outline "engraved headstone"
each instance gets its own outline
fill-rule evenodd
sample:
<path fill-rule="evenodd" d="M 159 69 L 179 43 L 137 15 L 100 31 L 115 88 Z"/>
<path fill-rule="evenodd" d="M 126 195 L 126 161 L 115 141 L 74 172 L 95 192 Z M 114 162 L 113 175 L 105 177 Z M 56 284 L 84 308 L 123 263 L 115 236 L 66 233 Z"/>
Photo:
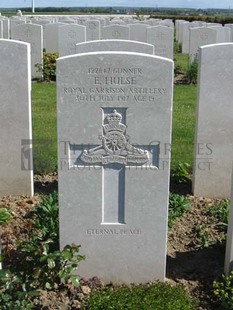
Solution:
<path fill-rule="evenodd" d="M 173 60 L 173 50 L 174 36 L 174 32 L 173 28 L 164 26 L 156 26 L 152 27 L 148 27 L 147 30 L 147 43 L 153 44 L 155 47 L 155 55 L 168 58 Z"/>
<path fill-rule="evenodd" d="M 87 41 L 100 40 L 100 21 L 96 20 L 89 20 L 85 22 L 86 30 L 86 39 Z M 76 43 L 78 43 L 77 41 Z"/>
<path fill-rule="evenodd" d="M 144 53 L 153 55 L 154 53 L 154 46 L 150 44 L 140 42 L 136 41 L 126 40 L 100 40 L 98 41 L 92 41 L 76 44 L 76 53 L 85 53 L 89 52 L 106 51 L 124 51 L 133 52 Z"/>
<path fill-rule="evenodd" d="M 79 25 L 76 24 L 64 25 L 58 28 L 58 49 L 59 55 L 60 57 L 75 54 L 76 44 L 80 42 L 85 42 L 86 40 L 86 27 L 84 26 Z"/>
<path fill-rule="evenodd" d="M 136 23 L 134 24 L 130 24 L 128 25 L 130 30 L 130 40 L 142 42 L 146 42 L 147 40 L 147 32 L 146 30 L 149 25 L 145 25 Z"/>
<path fill-rule="evenodd" d="M 31 151 L 31 141 L 32 137 L 31 120 L 31 103 L 30 92 L 31 88 L 30 83 L 31 79 L 30 72 L 30 44 L 11 40 L 0 39 L 0 122 L 1 126 L 0 145 L 0 196 L 9 195 L 20 195 L 24 194 L 33 195 L 33 177 Z"/>
<path fill-rule="evenodd" d="M 47 53 L 48 52 L 58 52 L 58 28 L 61 26 L 67 25 L 63 23 L 51 23 L 49 24 L 44 25 L 43 38 L 43 45 Z"/>
<path fill-rule="evenodd" d="M 31 44 L 31 72 L 32 78 L 41 78 L 41 72 L 38 72 L 38 70 L 36 66 L 37 64 L 42 65 L 43 53 L 43 31 L 42 26 L 38 25 L 30 24 L 25 24 L 15 27 L 14 32 L 11 39 L 23 41 Z"/>
<path fill-rule="evenodd" d="M 217 42 L 217 30 L 216 30 L 213 28 L 202 27 L 199 27 L 195 28 L 190 28 L 190 32 L 189 49 L 189 56 L 190 62 L 193 62 L 195 58 L 199 57 L 198 56 L 198 50 L 200 46 L 208 45 L 209 44 L 213 44 Z"/>
<path fill-rule="evenodd" d="M 172 100 L 173 64 L 171 60 L 144 54 L 117 52 L 99 52 L 95 53 L 79 54 L 57 60 L 57 90 L 59 174 L 60 238 L 61 247 L 68 243 L 81 243 L 81 252 L 86 255 L 86 260 L 81 264 L 78 272 L 80 276 L 90 277 L 96 275 L 105 283 L 112 281 L 119 283 L 146 282 L 156 279 L 164 280 L 165 275 L 169 177 L 169 154 L 164 153 L 164 145 L 170 142 Z"/>
<path fill-rule="evenodd" d="M 26 20 L 22 20 L 17 18 L 11 18 L 10 21 L 10 38 L 12 38 L 14 34 L 14 30 L 16 26 L 17 28 L 17 26 L 22 24 L 26 24 Z"/>
<path fill-rule="evenodd" d="M 112 25 L 108 26 L 102 27 L 101 32 L 101 38 L 104 39 L 114 39 L 129 40 L 129 27 L 120 25 Z"/>
<path fill-rule="evenodd" d="M 233 60 L 233 43 L 226 43 L 200 47 L 198 91 L 195 147 L 195 152 L 193 178 L 193 191 L 196 196 L 204 196 L 212 198 L 230 198 L 231 174 L 233 147 L 233 137 L 232 133 L 233 123 L 232 119 L 233 113 L 233 106 L 232 102 L 233 94 Z"/>

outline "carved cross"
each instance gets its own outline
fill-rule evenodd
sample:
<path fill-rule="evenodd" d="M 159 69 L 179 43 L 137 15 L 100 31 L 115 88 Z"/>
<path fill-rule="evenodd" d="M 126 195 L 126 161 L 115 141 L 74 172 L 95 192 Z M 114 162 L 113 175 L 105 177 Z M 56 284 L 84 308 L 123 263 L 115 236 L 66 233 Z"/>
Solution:
<path fill-rule="evenodd" d="M 116 39 L 118 39 L 120 36 L 121 35 L 120 32 L 116 31 L 113 33 L 112 32 L 112 37 Z"/>
<path fill-rule="evenodd" d="M 126 133 L 126 108 L 111 109 L 109 108 L 103 108 L 103 126 L 102 124 L 103 134 L 100 138 L 101 142 L 99 145 L 89 145 L 89 149 L 83 149 L 83 146 L 77 145 L 70 145 L 70 151 L 74 156 L 74 166 L 82 167 L 89 166 L 100 166 L 102 170 L 102 224 L 125 224 L 125 177 L 126 169 L 148 169 L 148 165 L 151 167 L 158 168 L 159 146 L 159 142 L 152 145 L 139 145 L 135 146 L 131 144 L 129 136 Z"/>

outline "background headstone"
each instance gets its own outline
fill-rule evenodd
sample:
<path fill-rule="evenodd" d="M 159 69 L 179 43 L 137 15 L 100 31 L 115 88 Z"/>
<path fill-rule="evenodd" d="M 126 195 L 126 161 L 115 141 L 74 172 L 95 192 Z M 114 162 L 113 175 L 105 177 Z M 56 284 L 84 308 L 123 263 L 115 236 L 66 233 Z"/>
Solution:
<path fill-rule="evenodd" d="M 200 47 L 197 110 L 195 144 L 195 152 L 193 178 L 193 191 L 195 196 L 203 196 L 213 198 L 229 198 L 231 186 L 231 174 L 233 147 L 233 137 L 232 133 L 233 127 L 233 106 L 232 102 L 233 94 L 233 43 L 227 43 L 223 44 L 219 44 Z"/>
<path fill-rule="evenodd" d="M 101 32 L 101 39 L 116 39 L 125 40 L 129 40 L 129 27 L 120 25 L 112 25 L 108 26 L 102 27 Z"/>
<path fill-rule="evenodd" d="M 1 126 L 0 145 L 0 196 L 9 195 L 20 195 L 24 194 L 33 195 L 33 179 L 32 160 L 31 141 L 32 137 L 31 118 L 31 86 L 30 63 L 30 44 L 17 41 L 0 39 L 0 122 Z"/>
<path fill-rule="evenodd" d="M 58 48 L 59 56 L 65 56 L 75 54 L 76 45 L 77 43 L 86 41 L 86 27 L 84 26 L 73 24 L 69 24 L 71 25 L 67 25 L 59 27 L 58 32 Z"/>
<path fill-rule="evenodd" d="M 43 31 L 42 26 L 38 25 L 30 24 L 24 24 L 16 27 L 15 27 L 12 39 L 17 40 L 23 41 L 29 43 L 30 43 L 31 49 L 31 72 L 32 78 L 41 78 L 42 74 L 35 65 L 40 64 L 38 65 L 42 65 L 43 61 Z"/>
<path fill-rule="evenodd" d="M 155 47 L 155 55 L 168 58 L 173 60 L 173 52 L 174 36 L 174 32 L 173 28 L 164 26 L 156 26 L 152 27 L 148 27 L 147 30 L 147 43 L 153 44 Z"/>

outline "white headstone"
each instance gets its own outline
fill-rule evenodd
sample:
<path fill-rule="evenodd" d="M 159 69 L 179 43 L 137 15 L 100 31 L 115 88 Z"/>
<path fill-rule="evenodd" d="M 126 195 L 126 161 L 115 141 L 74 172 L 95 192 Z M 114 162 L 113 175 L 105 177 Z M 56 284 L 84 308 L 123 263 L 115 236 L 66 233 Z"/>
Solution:
<path fill-rule="evenodd" d="M 85 22 L 86 30 L 86 39 L 87 41 L 100 40 L 100 21 L 96 20 L 90 20 Z"/>
<path fill-rule="evenodd" d="M 1 126 L 0 147 L 0 196 L 9 195 L 20 195 L 24 194 L 33 195 L 33 179 L 31 143 L 32 136 L 31 119 L 31 87 L 30 64 L 30 44 L 11 40 L 0 39 L 0 122 Z"/>
<path fill-rule="evenodd" d="M 161 56 L 166 58 L 173 59 L 173 54 L 174 36 L 174 32 L 173 28 L 169 27 L 161 26 L 156 26 L 152 27 L 148 27 L 147 30 L 147 43 L 153 44 L 155 47 L 155 55 Z"/>
<path fill-rule="evenodd" d="M 97 53 L 79 54 L 57 60 L 57 92 L 59 167 L 59 183 L 60 237 L 61 247 L 72 242 L 82 244 L 81 252 L 86 255 L 86 260 L 80 266 L 78 272 L 80 276 L 90 277 L 96 275 L 105 283 L 112 281 L 118 283 L 146 282 L 156 279 L 164 280 L 165 274 L 169 179 L 169 153 L 164 161 L 164 145 L 170 141 L 172 100 L 173 62 L 167 59 L 143 54 L 119 52 L 102 52 Z"/>
<path fill-rule="evenodd" d="M 133 52 L 144 53 L 153 55 L 154 53 L 154 46 L 150 44 L 140 42 L 136 41 L 126 40 L 101 40 L 97 41 L 90 41 L 82 43 L 76 44 L 76 53 L 86 53 L 90 52 L 109 51 L 124 51 Z"/>
<path fill-rule="evenodd" d="M 3 22 L 4 21 L 0 20 L 0 38 L 3 38 Z"/>
<path fill-rule="evenodd" d="M 108 26 L 102 27 L 101 32 L 101 38 L 104 39 L 116 39 L 125 40 L 129 40 L 129 27 L 125 26 L 117 25 L 112 25 Z"/>
<path fill-rule="evenodd" d="M 38 69 L 34 66 L 38 64 L 42 66 L 43 54 L 43 31 L 42 26 L 38 25 L 30 24 L 25 24 L 15 27 L 14 32 L 14 33 L 11 39 L 23 41 L 31 44 L 31 72 L 32 78 L 41 78 L 41 72 L 38 72 Z"/>
<path fill-rule="evenodd" d="M 182 34 L 182 53 L 188 54 L 189 52 L 189 48 L 190 32 L 190 28 L 195 27 L 191 24 L 193 23 L 183 23 L 182 28 L 183 29 Z"/>
<path fill-rule="evenodd" d="M 233 106 L 232 102 L 233 94 L 233 43 L 227 43 L 223 44 L 219 44 L 200 47 L 198 91 L 197 106 L 196 132 L 195 141 L 195 156 L 193 176 L 193 189 L 194 195 L 200 196 L 204 196 L 212 198 L 230 198 L 231 174 L 233 147 L 233 137 L 232 133 L 233 125 Z"/>
<path fill-rule="evenodd" d="M 71 25 L 67 25 L 59 27 L 58 32 L 58 49 L 59 55 L 60 57 L 75 54 L 76 44 L 81 42 L 85 42 L 86 40 L 86 27 L 84 26 L 79 25 L 75 24 L 69 24 Z"/>
<path fill-rule="evenodd" d="M 200 46 L 208 45 L 209 44 L 213 44 L 217 42 L 217 30 L 213 29 L 215 28 L 197 27 L 199 28 L 190 28 L 190 34 L 189 57 L 191 63 L 195 58 L 199 57 L 198 56 L 198 50 Z"/>
<path fill-rule="evenodd" d="M 1 19 L 3 23 L 3 38 L 5 39 L 9 39 L 10 35 L 9 31 L 10 27 L 9 24 L 10 26 L 9 19 L 7 18 L 3 18 L 5 19 Z"/>
<path fill-rule="evenodd" d="M 230 28 L 231 33 L 231 37 L 230 41 L 233 42 L 233 24 L 225 24 L 225 26 L 223 27 Z"/>
<path fill-rule="evenodd" d="M 130 40 L 134 41 L 145 42 L 147 41 L 147 32 L 146 30 L 149 25 L 145 25 L 136 23 L 134 24 L 130 24 L 128 25 L 130 30 Z"/>
<path fill-rule="evenodd" d="M 17 26 L 22 24 L 26 24 L 26 20 L 17 19 L 15 18 L 16 19 L 11 18 L 10 21 L 10 38 L 14 37 L 14 30 L 16 26 L 17 28 Z"/>
<path fill-rule="evenodd" d="M 58 27 L 66 25 L 63 23 L 52 23 L 44 25 L 43 37 L 43 45 L 47 53 L 48 52 L 58 52 Z"/>

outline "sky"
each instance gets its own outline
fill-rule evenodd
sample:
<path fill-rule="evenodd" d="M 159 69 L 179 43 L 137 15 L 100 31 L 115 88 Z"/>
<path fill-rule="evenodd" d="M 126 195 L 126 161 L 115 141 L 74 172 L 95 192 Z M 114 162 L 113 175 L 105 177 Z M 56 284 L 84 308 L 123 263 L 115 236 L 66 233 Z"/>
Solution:
<path fill-rule="evenodd" d="M 233 1 L 231 0 L 177 0 L 34 0 L 35 4 L 35 7 L 46 7 L 50 6 L 59 7 L 68 7 L 77 6 L 75 7 L 84 6 L 108 6 L 106 7 L 115 6 L 119 6 L 142 7 L 163 7 L 186 8 L 229 8 L 233 9 Z M 27 7 L 31 7 L 32 0 L 0 0 L 0 8 L 10 8 Z"/>

